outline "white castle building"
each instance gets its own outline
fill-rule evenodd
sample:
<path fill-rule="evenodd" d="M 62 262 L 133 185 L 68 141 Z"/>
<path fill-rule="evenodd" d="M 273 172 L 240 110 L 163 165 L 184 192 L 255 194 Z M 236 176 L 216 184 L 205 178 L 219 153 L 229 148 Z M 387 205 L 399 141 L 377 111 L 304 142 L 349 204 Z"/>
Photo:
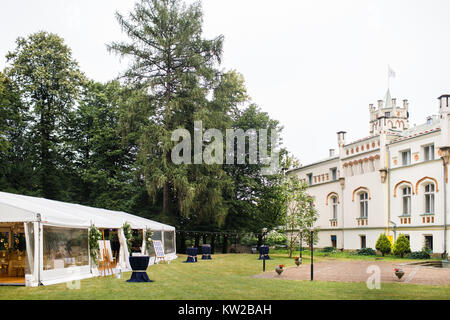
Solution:
<path fill-rule="evenodd" d="M 339 151 L 337 155 L 331 149 L 329 158 L 290 170 L 287 174 L 294 174 L 309 185 L 308 193 L 315 198 L 315 206 L 319 213 L 319 218 L 315 226 L 319 228 L 319 247 L 333 246 L 339 249 L 358 249 L 367 247 L 374 248 L 380 233 L 386 233 L 393 241 L 400 232 L 409 237 L 412 251 L 420 251 L 425 245 L 435 253 L 448 253 L 448 225 L 449 217 L 447 208 L 449 201 L 447 165 L 450 157 L 450 95 L 443 95 L 439 98 L 439 116 L 428 117 L 426 123 L 416 126 L 409 126 L 408 100 L 404 100 L 401 106 L 397 105 L 396 99 L 392 99 L 388 90 L 385 100 L 379 100 L 377 107 L 369 104 L 370 120 L 370 136 L 353 142 L 346 141 L 346 131 L 337 132 L 337 139 Z"/>

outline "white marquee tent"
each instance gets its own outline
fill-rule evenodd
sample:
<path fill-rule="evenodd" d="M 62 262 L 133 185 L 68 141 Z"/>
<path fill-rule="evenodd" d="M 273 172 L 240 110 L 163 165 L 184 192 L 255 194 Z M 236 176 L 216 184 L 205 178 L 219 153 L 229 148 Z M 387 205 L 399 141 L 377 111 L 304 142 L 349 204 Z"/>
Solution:
<path fill-rule="evenodd" d="M 26 242 L 26 262 L 25 273 L 26 285 L 31 286 L 43 285 L 69 281 L 91 277 L 99 273 L 89 257 L 88 232 L 89 227 L 93 225 L 100 229 L 117 229 L 120 246 L 118 266 L 123 271 L 130 270 L 127 244 L 122 228 L 125 223 L 129 223 L 132 229 L 149 230 L 153 232 L 152 240 L 162 240 L 167 260 L 176 259 L 175 244 L 175 228 L 171 226 L 123 212 L 96 208 L 46 199 L 0 192 L 0 224 L 10 223 L 23 228 Z M 142 252 L 145 253 L 145 237 L 143 237 Z M 71 250 L 66 250 L 69 245 Z"/>

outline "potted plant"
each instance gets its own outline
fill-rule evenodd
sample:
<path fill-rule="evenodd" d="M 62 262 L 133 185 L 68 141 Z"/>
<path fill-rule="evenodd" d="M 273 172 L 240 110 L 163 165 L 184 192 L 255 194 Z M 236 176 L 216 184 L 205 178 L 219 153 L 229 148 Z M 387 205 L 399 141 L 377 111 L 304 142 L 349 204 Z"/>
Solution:
<path fill-rule="evenodd" d="M 394 271 L 399 280 L 403 277 L 404 273 L 404 271 L 400 268 L 394 268 Z"/>
<path fill-rule="evenodd" d="M 295 258 L 294 256 L 294 261 L 297 266 L 297 267 L 302 263 L 302 259 L 301 258 L 296 256 Z"/>
<path fill-rule="evenodd" d="M 275 269 L 275 271 L 279 274 L 277 275 L 282 275 L 280 274 L 284 271 L 284 267 L 286 266 L 282 265 L 277 265 Z"/>

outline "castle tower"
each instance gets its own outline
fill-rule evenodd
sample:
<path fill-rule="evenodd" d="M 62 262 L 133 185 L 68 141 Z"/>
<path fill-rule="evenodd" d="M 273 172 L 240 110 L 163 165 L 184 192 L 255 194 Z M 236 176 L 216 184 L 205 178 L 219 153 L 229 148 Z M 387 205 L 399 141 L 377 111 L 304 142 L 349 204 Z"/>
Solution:
<path fill-rule="evenodd" d="M 408 111 L 409 105 L 407 100 L 403 100 L 403 107 L 397 106 L 396 98 L 391 98 L 390 90 L 388 89 L 384 100 L 378 100 L 377 108 L 375 108 L 373 104 L 369 104 L 370 120 L 370 135 L 379 135 L 382 130 L 397 132 L 405 130 L 409 128 L 409 124 L 408 120 L 409 116 L 409 112 Z"/>

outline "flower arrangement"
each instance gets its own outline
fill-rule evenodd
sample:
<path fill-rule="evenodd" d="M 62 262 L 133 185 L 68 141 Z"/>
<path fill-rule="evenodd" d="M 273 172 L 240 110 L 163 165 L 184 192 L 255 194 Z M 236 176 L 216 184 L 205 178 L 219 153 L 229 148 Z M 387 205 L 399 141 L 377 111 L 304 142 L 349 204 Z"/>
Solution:
<path fill-rule="evenodd" d="M 299 259 L 299 257 L 297 255 L 295 258 L 294 256 L 294 261 L 298 261 Z"/>
<path fill-rule="evenodd" d="M 144 235 L 146 242 L 146 254 L 149 255 L 150 255 L 151 250 L 153 246 L 152 241 L 153 232 L 149 229 L 147 229 L 144 231 Z"/>
<path fill-rule="evenodd" d="M 275 269 L 275 271 L 279 274 L 277 275 L 281 275 L 281 274 L 284 270 L 285 265 L 281 264 L 279 265 L 277 265 Z"/>
<path fill-rule="evenodd" d="M 130 224 L 127 222 L 126 221 L 122 227 L 126 240 L 129 253 L 131 253 L 132 242 L 133 240 L 132 230 Z"/>
<path fill-rule="evenodd" d="M 401 279 L 403 277 L 404 273 L 404 271 L 400 268 L 394 268 L 394 272 L 398 278 L 399 279 Z"/>
<path fill-rule="evenodd" d="M 92 260 L 95 265 L 97 265 L 98 261 L 99 245 L 98 241 L 102 239 L 102 234 L 99 229 L 98 229 L 93 225 L 92 225 L 89 230 L 89 241 L 90 255 Z"/>

